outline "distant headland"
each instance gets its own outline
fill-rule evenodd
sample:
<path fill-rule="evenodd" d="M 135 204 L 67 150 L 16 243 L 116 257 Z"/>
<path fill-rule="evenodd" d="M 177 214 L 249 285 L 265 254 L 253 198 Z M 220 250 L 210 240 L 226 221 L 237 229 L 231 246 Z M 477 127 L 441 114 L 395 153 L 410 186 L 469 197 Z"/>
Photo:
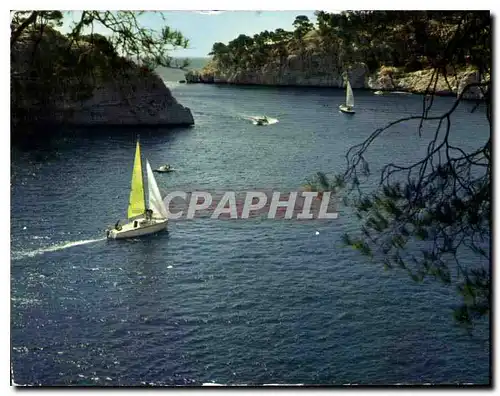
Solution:
<path fill-rule="evenodd" d="M 297 16 L 293 24 L 294 30 L 277 29 L 273 31 L 264 31 L 252 37 L 242 34 L 227 44 L 216 42 L 211 51 L 212 60 L 204 67 L 186 72 L 185 76 L 187 83 L 200 83 L 289 86 L 330 87 L 343 88 L 347 77 L 352 87 L 384 91 L 401 91 L 415 93 L 433 93 L 439 95 L 460 95 L 466 86 L 488 80 L 490 71 L 478 68 L 478 61 L 491 64 L 489 43 L 485 43 L 479 54 L 461 51 L 460 38 L 460 18 L 466 12 L 446 11 L 358 11 L 335 14 L 318 11 L 316 26 L 304 15 Z M 485 94 L 477 87 L 471 87 L 462 97 L 472 99 L 482 98 Z M 489 12 L 469 12 L 473 17 L 489 18 Z"/>

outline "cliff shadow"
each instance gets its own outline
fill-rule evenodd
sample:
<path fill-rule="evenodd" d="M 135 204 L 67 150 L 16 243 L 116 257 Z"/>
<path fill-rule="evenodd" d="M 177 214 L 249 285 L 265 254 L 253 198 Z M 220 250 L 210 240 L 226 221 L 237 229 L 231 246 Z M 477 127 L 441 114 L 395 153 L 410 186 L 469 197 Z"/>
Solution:
<path fill-rule="evenodd" d="M 23 151 L 44 152 L 58 151 L 75 147 L 80 143 L 89 139 L 96 142 L 110 140 L 119 142 L 136 141 L 139 137 L 142 143 L 149 144 L 162 144 L 173 140 L 181 133 L 186 133 L 194 126 L 168 126 L 138 125 L 130 126 L 126 125 L 86 126 L 64 125 L 34 124 L 32 125 L 22 125 L 15 128 L 11 128 L 11 148 Z"/>

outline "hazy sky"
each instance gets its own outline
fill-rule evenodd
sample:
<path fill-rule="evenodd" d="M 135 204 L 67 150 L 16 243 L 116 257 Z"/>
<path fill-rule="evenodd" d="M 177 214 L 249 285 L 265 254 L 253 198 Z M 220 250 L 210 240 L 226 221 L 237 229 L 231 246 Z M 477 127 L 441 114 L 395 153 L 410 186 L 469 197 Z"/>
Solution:
<path fill-rule="evenodd" d="M 190 38 L 190 48 L 185 50 L 177 50 L 171 55 L 183 57 L 205 57 L 210 51 L 214 42 L 220 41 L 226 43 L 241 34 L 253 35 L 264 30 L 274 30 L 278 28 L 293 30 L 292 23 L 297 15 L 307 15 L 312 22 L 316 21 L 314 11 L 263 11 L 259 13 L 255 11 L 230 11 L 224 12 L 202 11 L 198 12 L 192 11 L 165 11 L 166 22 L 170 27 L 181 31 L 185 37 Z M 161 17 L 152 13 L 148 13 L 142 16 L 140 20 L 143 26 L 159 29 L 165 24 Z M 64 31 L 68 30 L 72 19 L 79 19 L 81 13 L 75 10 L 71 15 L 66 17 Z M 102 31 L 96 28 L 96 32 L 106 33 Z"/>

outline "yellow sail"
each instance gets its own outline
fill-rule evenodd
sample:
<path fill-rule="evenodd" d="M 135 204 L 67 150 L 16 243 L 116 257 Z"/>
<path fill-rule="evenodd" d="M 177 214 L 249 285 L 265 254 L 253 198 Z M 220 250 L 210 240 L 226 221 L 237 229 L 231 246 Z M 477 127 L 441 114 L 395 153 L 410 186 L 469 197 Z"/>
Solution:
<path fill-rule="evenodd" d="M 137 143 L 134 164 L 132 177 L 131 188 L 128 210 L 128 219 L 144 214 L 145 210 L 144 185 L 143 187 L 142 167 L 139 143 L 138 141 Z"/>

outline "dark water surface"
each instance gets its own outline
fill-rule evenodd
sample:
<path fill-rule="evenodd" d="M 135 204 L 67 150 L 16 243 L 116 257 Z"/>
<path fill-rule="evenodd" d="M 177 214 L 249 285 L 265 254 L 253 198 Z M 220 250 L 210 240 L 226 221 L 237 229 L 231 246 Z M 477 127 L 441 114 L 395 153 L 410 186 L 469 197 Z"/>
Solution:
<path fill-rule="evenodd" d="M 102 240 L 104 228 L 126 214 L 136 132 L 140 132 L 143 152 L 154 167 L 169 161 L 179 171 L 156 177 L 163 190 L 225 189 L 293 191 L 317 171 L 335 172 L 343 169 L 345 150 L 366 138 L 371 131 L 396 118 L 420 113 L 421 96 L 379 96 L 355 91 L 358 112 L 352 118 L 336 111 L 344 96 L 341 90 L 224 87 L 171 84 L 177 100 L 193 109 L 196 127 L 166 131 L 101 131 L 99 137 L 87 134 L 77 138 L 57 139 L 38 153 L 12 149 L 12 365 L 16 384 L 86 384 L 111 385 L 228 383 L 233 384 L 292 383 L 321 384 L 355 384 L 488 382 L 490 345 L 488 323 L 481 324 L 472 338 L 453 325 L 451 308 L 460 301 L 454 289 L 429 280 L 418 286 L 403 271 L 384 271 L 381 264 L 368 262 L 341 244 L 340 234 L 355 228 L 354 220 L 341 208 L 339 219 L 330 221 L 263 220 L 229 221 L 202 219 L 169 222 L 169 232 L 140 240 L 113 242 Z M 410 162 L 426 151 L 426 139 L 417 136 L 414 123 L 395 127 L 374 143 L 369 157 L 373 171 L 389 161 Z M 483 113 L 467 114 L 472 105 L 461 106 L 453 118 L 453 139 L 468 148 L 480 144 L 489 131 Z M 245 116 L 267 114 L 281 121 L 269 127 L 254 127 Z M 435 112 L 446 110 L 452 104 L 453 98 L 437 98 Z"/>

